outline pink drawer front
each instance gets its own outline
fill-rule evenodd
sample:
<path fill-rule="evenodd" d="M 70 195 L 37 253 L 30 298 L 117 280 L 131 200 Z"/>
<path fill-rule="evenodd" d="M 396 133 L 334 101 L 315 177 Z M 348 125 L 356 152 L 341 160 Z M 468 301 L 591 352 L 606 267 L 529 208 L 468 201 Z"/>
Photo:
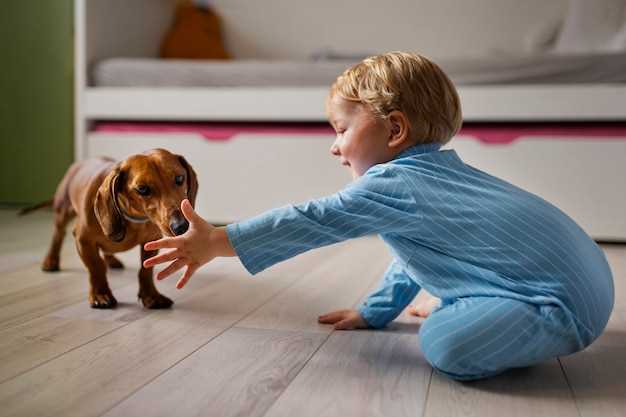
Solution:
<path fill-rule="evenodd" d="M 95 125 L 94 130 L 99 132 L 134 133 L 192 133 L 197 134 L 209 140 L 228 140 L 240 134 L 279 135 L 335 135 L 332 129 L 328 124 L 322 123 L 207 123 L 149 122 L 100 122 Z M 459 136 L 470 136 L 489 144 L 507 144 L 522 138 L 535 137 L 549 138 L 554 137 L 574 139 L 609 138 L 617 140 L 626 140 L 626 123 L 482 123 L 478 124 L 467 124 L 459 131 Z"/>

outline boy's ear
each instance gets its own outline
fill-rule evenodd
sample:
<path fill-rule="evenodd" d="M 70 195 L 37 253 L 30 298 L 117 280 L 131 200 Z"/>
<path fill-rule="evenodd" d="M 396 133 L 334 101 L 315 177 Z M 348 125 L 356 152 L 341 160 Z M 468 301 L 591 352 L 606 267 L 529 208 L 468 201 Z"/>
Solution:
<path fill-rule="evenodd" d="M 410 125 L 408 119 L 404 113 L 396 110 L 390 112 L 387 119 L 390 124 L 390 134 L 388 142 L 388 146 L 394 148 L 399 146 L 403 144 L 409 140 Z"/>

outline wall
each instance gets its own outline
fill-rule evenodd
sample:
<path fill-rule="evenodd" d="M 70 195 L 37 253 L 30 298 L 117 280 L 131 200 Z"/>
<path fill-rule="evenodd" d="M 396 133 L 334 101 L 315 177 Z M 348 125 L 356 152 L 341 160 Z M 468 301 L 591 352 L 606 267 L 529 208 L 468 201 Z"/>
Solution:
<path fill-rule="evenodd" d="M 543 39 L 551 30 L 557 30 L 567 8 L 567 0 L 395 0 L 391 1 L 369 0 L 318 0 L 314 2 L 303 0 L 201 0 L 210 2 L 222 17 L 227 49 L 238 59 L 306 59 L 317 53 L 324 51 L 356 55 L 398 50 L 416 51 L 435 59 L 468 55 L 474 56 L 494 53 L 527 51 L 530 43 Z M 175 0 L 83 0 L 89 3 L 87 18 L 88 62 L 113 56 L 156 56 L 162 38 L 171 23 Z"/>
<path fill-rule="evenodd" d="M 73 21 L 72 0 L 11 0 L 3 3 L 0 15 L 0 63 L 1 67 L 0 88 L 0 204 L 30 203 L 48 199 L 52 196 L 57 184 L 73 159 L 73 74 L 72 35 Z"/>
<path fill-rule="evenodd" d="M 322 49 L 342 53 L 377 53 L 392 50 L 416 51 L 436 59 L 453 56 L 490 54 L 495 51 L 520 51 L 533 36 L 542 35 L 548 27 L 556 27 L 567 7 L 567 0 L 395 0 L 391 1 L 369 0 L 319 0 L 312 2 L 301 0 L 211 0 L 222 17 L 226 28 L 227 47 L 237 58 L 306 58 Z"/>

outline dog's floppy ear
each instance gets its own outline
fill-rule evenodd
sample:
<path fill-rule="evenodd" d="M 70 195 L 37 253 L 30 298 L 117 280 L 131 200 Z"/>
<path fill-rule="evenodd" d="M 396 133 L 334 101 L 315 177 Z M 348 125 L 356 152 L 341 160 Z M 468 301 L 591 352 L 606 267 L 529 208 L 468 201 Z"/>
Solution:
<path fill-rule="evenodd" d="M 184 157 L 179 155 L 178 158 L 181 164 L 185 167 L 187 174 L 187 190 L 188 188 L 187 195 L 188 199 L 193 206 L 195 206 L 195 202 L 198 189 L 198 183 L 197 176 L 195 172 L 191 166 Z"/>
<path fill-rule="evenodd" d="M 96 194 L 94 206 L 95 215 L 105 235 L 114 242 L 119 242 L 124 239 L 126 232 L 126 222 L 123 217 L 117 201 L 117 194 L 120 192 L 124 178 L 124 174 L 120 169 L 119 163 L 111 171 L 106 177 L 100 186 Z"/>

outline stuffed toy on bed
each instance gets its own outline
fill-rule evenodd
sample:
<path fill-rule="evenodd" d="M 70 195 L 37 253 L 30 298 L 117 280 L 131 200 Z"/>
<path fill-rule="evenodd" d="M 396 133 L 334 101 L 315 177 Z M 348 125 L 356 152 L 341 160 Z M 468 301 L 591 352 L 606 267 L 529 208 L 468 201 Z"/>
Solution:
<path fill-rule="evenodd" d="M 196 4 L 189 0 L 178 2 L 174 23 L 162 41 L 160 54 L 162 58 L 197 59 L 230 59 L 230 54 L 225 50 L 222 35 L 220 18 L 208 4 Z"/>

